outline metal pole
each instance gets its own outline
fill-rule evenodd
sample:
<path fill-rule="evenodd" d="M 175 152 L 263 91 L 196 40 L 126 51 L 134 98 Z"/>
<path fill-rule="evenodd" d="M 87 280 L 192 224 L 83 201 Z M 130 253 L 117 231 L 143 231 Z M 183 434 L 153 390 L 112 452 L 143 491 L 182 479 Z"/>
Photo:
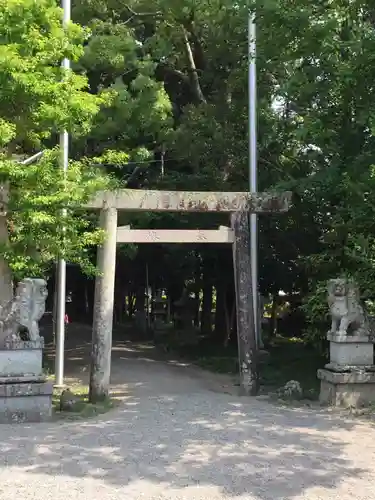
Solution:
<path fill-rule="evenodd" d="M 248 21 L 248 44 L 249 60 L 248 83 L 249 113 L 249 176 L 250 192 L 257 192 L 257 92 L 256 69 L 256 29 L 255 12 L 249 12 Z M 260 344 L 260 333 L 258 317 L 259 317 L 258 304 L 258 223 L 256 214 L 250 214 L 250 242 L 251 260 L 252 282 L 252 292 L 255 329 L 257 348 Z"/>
<path fill-rule="evenodd" d="M 56 347 L 55 370 L 55 386 L 61 386 L 64 384 L 64 355 L 65 333 L 65 316 L 66 294 L 66 260 L 60 259 L 58 263 L 57 278 L 57 300 L 56 323 Z M 61 165 L 64 172 L 67 172 L 69 159 L 69 137 L 68 133 L 65 129 L 60 135 Z M 63 18 L 63 26 L 66 27 L 71 18 L 71 0 L 62 0 Z M 62 62 L 62 67 L 65 71 L 70 69 L 70 61 L 65 58 Z M 66 214 L 65 209 L 62 215 Z"/>

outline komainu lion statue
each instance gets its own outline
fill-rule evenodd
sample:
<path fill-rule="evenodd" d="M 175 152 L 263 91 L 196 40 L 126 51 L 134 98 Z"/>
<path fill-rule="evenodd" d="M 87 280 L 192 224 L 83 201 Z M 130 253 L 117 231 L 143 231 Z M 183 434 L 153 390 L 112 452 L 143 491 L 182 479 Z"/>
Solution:
<path fill-rule="evenodd" d="M 45 311 L 45 302 L 48 294 L 46 281 L 42 279 L 30 279 L 26 278 L 18 284 L 14 298 L 10 301 L 0 307 L 0 346 L 4 344 L 4 341 L 16 341 L 20 340 L 20 328 L 26 329 L 27 335 L 29 341 L 36 341 L 40 338 L 39 331 L 39 322 Z"/>
<path fill-rule="evenodd" d="M 364 308 L 360 303 L 359 292 L 357 287 L 354 282 L 346 279 L 339 278 L 328 281 L 328 302 L 332 321 L 330 333 L 342 336 L 352 335 L 367 336 L 371 336 L 371 329 L 369 319 Z"/>
<path fill-rule="evenodd" d="M 45 313 L 45 304 L 48 293 L 47 290 L 47 284 L 45 280 L 35 278 L 33 279 L 27 278 L 22 281 L 23 286 L 20 298 L 19 321 L 20 325 L 27 329 L 30 342 L 31 341 L 35 341 L 39 339 L 39 321 Z"/>

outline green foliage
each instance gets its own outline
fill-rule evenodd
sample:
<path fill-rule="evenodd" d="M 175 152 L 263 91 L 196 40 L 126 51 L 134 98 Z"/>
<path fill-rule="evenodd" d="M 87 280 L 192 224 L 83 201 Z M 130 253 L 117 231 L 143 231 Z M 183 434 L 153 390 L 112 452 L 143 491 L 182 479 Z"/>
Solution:
<path fill-rule="evenodd" d="M 81 142 L 81 146 L 89 156 L 100 157 L 107 149 L 121 151 L 129 155 L 130 160 L 144 162 L 151 158 L 154 148 L 163 143 L 173 123 L 171 102 L 162 82 L 155 80 L 156 64 L 143 48 L 135 26 L 131 23 L 123 22 L 121 16 L 126 8 L 122 2 L 93 2 L 87 0 L 74 4 L 73 17 L 92 30 L 92 34 L 84 49 L 84 53 L 79 62 L 78 67 L 87 73 L 92 89 L 111 99 L 111 105 L 102 110 L 97 116 L 89 138 Z"/>
<path fill-rule="evenodd" d="M 82 206 L 97 190 L 112 187 L 109 178 L 81 163 L 71 162 L 66 176 L 58 166 L 58 153 L 53 151 L 45 154 L 40 162 L 26 167 L 4 158 L 0 159 L 0 177 L 8 182 L 10 187 L 9 217 L 10 239 L 3 251 L 16 277 L 21 278 L 30 273 L 35 276 L 44 275 L 50 264 L 61 258 L 80 265 L 87 273 L 93 273 L 94 269 L 90 257 L 90 249 L 102 241 L 103 235 L 101 231 L 95 228 L 96 222 L 95 218 L 82 214 Z"/>
<path fill-rule="evenodd" d="M 302 306 L 302 309 L 305 314 L 307 327 L 305 329 L 304 334 L 304 338 L 307 343 L 317 347 L 320 352 L 325 353 L 326 347 L 326 335 L 330 325 L 329 312 L 327 304 L 327 283 L 325 282 L 312 282 L 313 289 L 305 295 Z"/>
<path fill-rule="evenodd" d="M 84 75 L 60 69 L 64 57 L 76 62 L 83 56 L 83 43 L 89 38 L 89 30 L 71 22 L 65 30 L 62 26 L 62 11 L 53 0 L 0 0 L 0 132 L 2 152 L 0 158 L 0 179 L 3 187 L 9 191 L 10 200 L 6 208 L 10 235 L 9 242 L 2 241 L 2 250 L 16 277 L 44 274 L 50 264 L 60 257 L 79 264 L 88 272 L 94 272 L 89 253 L 91 247 L 100 241 L 103 235 L 93 227 L 93 220 L 78 210 L 97 190 L 109 186 L 110 181 L 104 174 L 90 168 L 88 163 L 72 162 L 66 176 L 59 167 L 58 155 L 55 150 L 47 151 L 39 162 L 27 166 L 17 163 L 17 159 L 55 142 L 59 131 L 66 129 L 75 137 L 87 134 L 101 106 L 109 104 L 108 95 L 94 95 L 88 92 L 88 80 Z"/>
<path fill-rule="evenodd" d="M 61 411 L 60 407 L 61 391 L 60 389 L 55 389 L 52 396 L 52 405 L 54 413 L 54 418 L 57 420 L 66 420 L 70 421 L 85 420 L 105 413 L 118 406 L 119 401 L 113 398 L 108 397 L 96 403 L 89 403 L 89 386 L 78 385 L 74 384 L 71 388 L 75 399 L 75 403 L 69 411 Z"/>
<path fill-rule="evenodd" d="M 294 206 L 287 215 L 260 217 L 260 287 L 263 294 L 274 294 L 280 290 L 305 296 L 304 307 L 310 331 L 309 336 L 317 345 L 325 331 L 325 300 L 322 295 L 322 285 L 329 279 L 342 274 L 355 277 L 366 300 L 374 298 L 375 271 L 374 210 L 374 102 L 375 12 L 371 1 L 323 2 L 276 0 L 257 4 L 258 36 L 257 41 L 258 116 L 259 146 L 259 189 L 291 189 L 294 193 Z M 112 100 L 110 106 L 101 110 L 95 119 L 92 134 L 75 143 L 77 157 L 83 155 L 115 169 L 115 175 L 134 186 L 171 189 L 248 190 L 248 98 L 247 91 L 248 49 L 247 30 L 249 2 L 222 0 L 157 0 L 151 4 L 143 0 L 76 0 L 73 11 L 74 19 L 93 32 L 76 67 L 87 74 L 92 92 Z M 228 218 L 212 216 L 148 215 L 135 217 L 125 216 L 126 222 L 139 227 L 212 227 L 221 223 L 228 224 Z M 198 281 L 199 260 L 204 260 L 203 251 L 165 249 L 165 259 L 183 282 Z M 220 270 L 231 276 L 230 258 Z M 12 127 L 3 131 L 8 137 L 15 133 Z M 160 151 L 166 151 L 164 164 L 159 157 Z"/>
<path fill-rule="evenodd" d="M 65 128 L 76 134 L 83 134 L 89 131 L 93 119 L 104 99 L 88 94 L 87 79 L 70 71 L 64 72 L 59 65 L 64 57 L 74 61 L 78 60 L 83 52 L 82 44 L 88 36 L 89 32 L 75 24 L 71 23 L 67 31 L 62 28 L 62 13 L 53 0 L 41 0 L 37 2 L 33 0 L 1 0 L 0 5 L 0 124 L 1 130 L 6 132 L 2 139 L 3 146 L 12 144 L 12 148 L 22 144 L 28 147 L 39 147 L 42 140 L 49 137 L 52 132 Z"/>

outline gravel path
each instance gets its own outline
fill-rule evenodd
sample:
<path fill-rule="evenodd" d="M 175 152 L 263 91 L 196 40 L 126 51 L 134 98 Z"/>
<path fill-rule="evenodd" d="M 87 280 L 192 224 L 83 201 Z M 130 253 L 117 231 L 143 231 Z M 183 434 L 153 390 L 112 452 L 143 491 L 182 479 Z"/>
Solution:
<path fill-rule="evenodd" d="M 142 353 L 127 349 L 114 354 L 114 378 L 122 374 L 128 384 L 122 387 L 124 400 L 120 407 L 97 419 L 88 421 L 0 427 L 0 500 L 133 500 L 137 499 L 210 500 L 239 499 L 285 500 L 290 499 L 358 500 L 373 499 L 375 491 L 375 428 L 369 423 L 343 418 L 328 412 L 308 409 L 279 409 L 261 400 L 240 398 L 222 392 L 223 380 L 204 376 L 198 371 L 154 360 Z M 119 391 L 118 379 L 113 383 Z"/>

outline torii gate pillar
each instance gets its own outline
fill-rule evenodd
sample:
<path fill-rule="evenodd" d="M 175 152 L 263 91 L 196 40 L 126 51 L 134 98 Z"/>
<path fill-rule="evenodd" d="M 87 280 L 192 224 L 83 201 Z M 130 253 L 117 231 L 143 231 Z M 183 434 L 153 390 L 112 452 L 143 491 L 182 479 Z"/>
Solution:
<path fill-rule="evenodd" d="M 242 395 L 257 395 L 259 387 L 258 361 L 255 326 L 254 318 L 253 301 L 251 273 L 250 240 L 249 213 L 243 211 L 232 214 L 231 218 L 231 222 L 234 233 L 233 256 L 236 307 L 237 325 L 238 355 L 240 382 L 240 390 Z"/>
<path fill-rule="evenodd" d="M 110 383 L 111 361 L 112 338 L 114 295 L 116 260 L 117 228 L 117 209 L 113 207 L 105 207 L 101 210 L 100 217 L 100 228 L 106 233 L 106 237 L 102 245 L 98 247 L 97 260 L 97 266 L 100 274 L 96 278 L 95 288 L 94 311 L 92 337 L 92 346 L 90 380 L 90 401 L 94 402 L 107 397 Z"/>

